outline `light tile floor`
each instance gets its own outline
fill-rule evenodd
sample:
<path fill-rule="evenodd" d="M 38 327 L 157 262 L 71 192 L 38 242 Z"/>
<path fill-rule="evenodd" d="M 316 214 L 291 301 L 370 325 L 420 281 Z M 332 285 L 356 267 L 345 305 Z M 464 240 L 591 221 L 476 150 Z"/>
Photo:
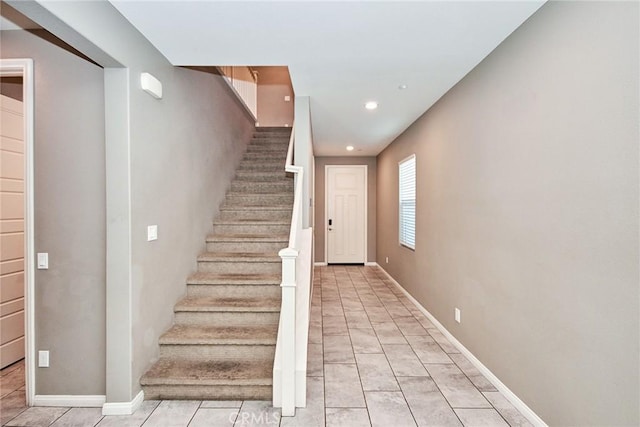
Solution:
<path fill-rule="evenodd" d="M 347 427 L 370 426 L 528 426 L 532 425 L 492 385 L 376 267 L 331 266 L 316 268 L 309 340 L 308 383 L 308 406 L 297 410 L 296 417 L 280 417 L 279 410 L 272 408 L 270 402 L 238 401 L 219 402 L 207 401 L 145 401 L 140 409 L 131 416 L 102 416 L 100 408 L 24 408 L 24 366 L 19 364 L 2 371 L 2 426 L 35 426 L 159 427 L 275 426 L 288 427 L 343 426 Z"/>

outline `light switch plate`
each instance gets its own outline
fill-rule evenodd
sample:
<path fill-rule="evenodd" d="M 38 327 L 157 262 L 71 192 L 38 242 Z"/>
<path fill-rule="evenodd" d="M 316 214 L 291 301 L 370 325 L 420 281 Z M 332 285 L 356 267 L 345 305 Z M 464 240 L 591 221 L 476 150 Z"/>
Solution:
<path fill-rule="evenodd" d="M 48 368 L 49 366 L 49 351 L 38 351 L 38 367 L 44 368 Z"/>
<path fill-rule="evenodd" d="M 284 100 L 285 102 L 289 102 L 291 101 L 291 97 L 289 95 L 285 95 L 287 96 L 284 96 Z"/>
<path fill-rule="evenodd" d="M 48 269 L 48 253 L 37 253 L 37 269 Z"/>
<path fill-rule="evenodd" d="M 149 225 L 147 231 L 147 240 L 149 241 L 153 241 L 158 239 L 158 226 L 156 225 Z"/>

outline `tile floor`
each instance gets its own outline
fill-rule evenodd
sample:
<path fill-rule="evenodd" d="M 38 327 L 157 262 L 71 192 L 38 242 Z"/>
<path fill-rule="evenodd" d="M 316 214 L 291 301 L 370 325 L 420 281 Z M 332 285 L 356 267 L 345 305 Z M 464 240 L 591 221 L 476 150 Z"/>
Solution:
<path fill-rule="evenodd" d="M 473 366 L 376 267 L 332 266 L 316 268 L 309 341 L 308 406 L 298 410 L 295 417 L 284 417 L 267 402 L 244 401 L 146 401 L 134 415 L 121 417 L 102 416 L 100 408 L 24 408 L 24 367 L 18 363 L 2 371 L 1 382 L 2 395 L 1 424 L 8 426 L 95 426 L 99 427 L 238 426 L 349 426 L 527 426 L 531 425 Z"/>

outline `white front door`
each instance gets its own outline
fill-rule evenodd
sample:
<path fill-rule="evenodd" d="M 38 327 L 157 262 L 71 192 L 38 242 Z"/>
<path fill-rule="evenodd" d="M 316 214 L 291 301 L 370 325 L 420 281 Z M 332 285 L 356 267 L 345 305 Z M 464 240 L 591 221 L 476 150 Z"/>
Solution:
<path fill-rule="evenodd" d="M 0 94 L 0 250 L 0 369 L 23 358 L 25 345 L 24 340 L 24 215 L 24 163 L 23 108 L 21 102 Z"/>
<path fill-rule="evenodd" d="M 345 263 L 365 263 L 366 259 L 365 241 L 366 223 L 366 212 L 365 207 L 367 166 L 326 166 L 326 197 L 327 215 L 326 219 L 327 263 L 332 264 Z"/>

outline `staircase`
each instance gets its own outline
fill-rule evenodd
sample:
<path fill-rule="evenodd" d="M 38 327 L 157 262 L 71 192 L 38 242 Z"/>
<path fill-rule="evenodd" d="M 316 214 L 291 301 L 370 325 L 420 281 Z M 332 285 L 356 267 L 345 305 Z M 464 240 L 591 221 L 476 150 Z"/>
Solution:
<path fill-rule="evenodd" d="M 160 337 L 160 358 L 140 380 L 146 399 L 248 400 L 270 400 L 272 396 L 272 374 L 279 317 L 280 303 L 281 261 L 277 252 L 288 245 L 293 196 L 293 180 L 285 175 L 284 166 L 291 128 L 258 128 L 239 167 L 218 217 L 213 223 L 213 233 L 206 237 L 207 251 L 198 257 L 198 271 L 187 279 L 187 295 L 175 305 L 175 325 Z"/>

